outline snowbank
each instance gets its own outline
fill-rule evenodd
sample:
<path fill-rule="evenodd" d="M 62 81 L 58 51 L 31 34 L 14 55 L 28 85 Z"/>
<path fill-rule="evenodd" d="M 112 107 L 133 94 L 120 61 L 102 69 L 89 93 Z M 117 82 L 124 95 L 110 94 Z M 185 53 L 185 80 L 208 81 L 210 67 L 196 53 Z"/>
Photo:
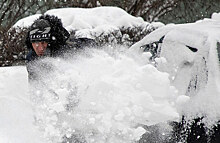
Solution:
<path fill-rule="evenodd" d="M 27 92 L 28 91 L 27 76 L 27 72 L 25 67 L 7 67 L 3 68 L 0 68 L 0 82 L 1 80 L 0 87 L 0 126 L 1 126 L 0 131 L 0 142 L 9 143 L 18 143 L 31 142 L 36 143 L 43 142 L 45 141 L 41 140 L 40 134 L 36 127 L 33 123 L 34 123 L 34 118 L 32 108 L 32 104 L 30 100 L 30 98 Z"/>
<path fill-rule="evenodd" d="M 220 21 L 220 13 L 213 13 L 211 17 L 211 19 Z"/>

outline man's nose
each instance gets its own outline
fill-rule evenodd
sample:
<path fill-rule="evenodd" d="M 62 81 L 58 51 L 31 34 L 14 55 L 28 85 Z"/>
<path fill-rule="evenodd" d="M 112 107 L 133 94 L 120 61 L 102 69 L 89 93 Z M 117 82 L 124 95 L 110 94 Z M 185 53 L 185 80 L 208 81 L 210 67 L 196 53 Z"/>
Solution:
<path fill-rule="evenodd" d="M 42 50 L 44 49 L 44 45 L 42 43 L 38 43 L 38 47 L 41 51 Z"/>

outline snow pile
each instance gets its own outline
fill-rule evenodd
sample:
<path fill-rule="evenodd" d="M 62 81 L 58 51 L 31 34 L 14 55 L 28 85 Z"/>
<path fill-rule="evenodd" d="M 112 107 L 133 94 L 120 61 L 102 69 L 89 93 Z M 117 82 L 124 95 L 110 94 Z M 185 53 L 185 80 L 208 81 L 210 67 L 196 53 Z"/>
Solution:
<path fill-rule="evenodd" d="M 220 13 L 213 13 L 211 17 L 211 19 L 220 21 Z"/>
<path fill-rule="evenodd" d="M 85 141 L 89 143 L 97 142 L 104 143 L 124 143 L 133 142 L 139 140 L 142 134 L 146 132 L 142 125 L 151 125 L 176 119 L 178 118 L 178 114 L 175 109 L 175 102 L 177 95 L 175 88 L 171 86 L 168 78 L 168 74 L 160 72 L 153 66 L 149 64 L 143 64 L 136 61 L 132 58 L 120 52 L 109 50 L 107 47 L 107 50 L 88 50 L 92 54 L 81 55 L 76 59 L 73 60 L 72 58 L 64 60 L 60 59 L 43 59 L 35 64 L 40 69 L 40 65 L 50 64 L 50 71 L 46 70 L 40 70 L 40 75 L 42 75 L 42 79 L 39 83 L 33 82 L 32 99 L 36 105 L 36 121 L 38 125 L 44 133 L 45 137 L 54 142 L 64 140 L 68 141 L 73 140 Z"/>
<path fill-rule="evenodd" d="M 0 132 L 0 142 L 3 143 L 22 143 L 27 142 L 38 143 L 42 143 L 44 142 L 40 136 L 38 129 L 33 125 L 34 121 L 33 113 L 32 108 L 32 104 L 29 97 L 28 91 L 27 76 L 27 72 L 25 67 L 7 67 L 5 68 L 0 68 L 0 91 L 1 89 L 0 96 L 0 127 L 1 125 Z"/>

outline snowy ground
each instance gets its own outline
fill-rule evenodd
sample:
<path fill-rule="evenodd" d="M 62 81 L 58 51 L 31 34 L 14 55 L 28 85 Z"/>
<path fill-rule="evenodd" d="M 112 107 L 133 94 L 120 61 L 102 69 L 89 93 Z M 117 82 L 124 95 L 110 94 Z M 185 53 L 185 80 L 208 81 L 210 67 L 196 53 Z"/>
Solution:
<path fill-rule="evenodd" d="M 18 143 L 31 142 L 36 143 L 43 142 L 40 137 L 39 131 L 37 129 L 33 124 L 34 119 L 32 107 L 28 93 L 27 72 L 25 67 L 7 67 L 5 68 L 0 68 L 0 82 L 1 80 L 0 88 L 1 92 L 0 93 L 0 127 L 1 125 L 0 132 L 0 142 L 9 143 Z"/>
<path fill-rule="evenodd" d="M 178 120 L 180 113 L 180 108 L 192 105 L 195 100 L 191 100 L 184 95 L 180 95 L 177 90 L 171 83 L 168 73 L 159 71 L 149 62 L 150 54 L 146 53 L 139 55 L 132 54 L 122 46 L 106 47 L 103 50 L 87 50 L 76 57 L 71 57 L 65 60 L 48 58 L 37 62 L 36 65 L 40 70 L 39 75 L 43 79 L 28 86 L 26 67 L 5 67 L 0 68 L 0 127 L 0 142 L 19 143 L 34 142 L 38 143 L 49 142 L 60 142 L 63 140 L 78 140 L 82 142 L 86 140 L 89 143 L 127 143 L 137 141 L 145 131 L 142 125 L 151 125 L 172 120 Z M 125 20 L 127 24 L 142 24 L 146 23 L 142 19 L 133 17 L 125 13 L 121 9 L 101 8 L 97 9 L 61 9 L 48 11 L 47 13 L 52 13 L 60 16 L 68 30 L 83 29 L 78 32 L 87 36 L 88 31 L 95 30 L 99 31 L 104 30 L 103 25 L 109 25 L 106 28 L 123 26 Z M 199 107 L 207 107 L 207 104 L 211 104 L 210 110 L 215 118 L 219 115 L 217 111 L 218 107 L 216 101 L 212 104 L 218 92 L 210 88 L 204 95 L 203 101 L 207 99 L 205 95 L 210 93 L 212 98 L 207 103 Z M 25 26 L 35 19 L 37 15 L 21 20 L 19 26 Z M 41 65 L 49 65 L 50 69 L 41 69 Z M 96 16 L 95 20 L 85 17 L 91 15 Z M 217 19 L 219 17 L 214 14 L 213 18 Z M 73 13 L 74 17 L 70 17 L 69 13 Z M 158 59 L 159 63 L 164 59 Z M 206 108 L 201 108 L 200 111 Z"/>

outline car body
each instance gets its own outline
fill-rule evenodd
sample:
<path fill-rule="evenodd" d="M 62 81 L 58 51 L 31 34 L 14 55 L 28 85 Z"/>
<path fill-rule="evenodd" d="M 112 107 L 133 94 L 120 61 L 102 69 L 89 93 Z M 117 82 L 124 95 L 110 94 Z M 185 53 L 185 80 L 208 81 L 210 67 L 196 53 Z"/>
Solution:
<path fill-rule="evenodd" d="M 155 66 L 161 71 L 169 73 L 172 84 L 177 88 L 180 94 L 191 96 L 196 95 L 210 85 L 216 84 L 216 88 L 219 84 L 219 76 L 220 46 L 220 20 L 213 19 L 206 19 L 198 21 L 194 23 L 182 24 L 169 24 L 154 31 L 148 35 L 143 39 L 134 45 L 130 48 L 132 52 L 151 52 L 152 56 L 150 59 L 152 61 L 157 61 L 156 59 L 162 57 L 166 59 L 166 63 L 158 63 L 156 62 Z"/>

